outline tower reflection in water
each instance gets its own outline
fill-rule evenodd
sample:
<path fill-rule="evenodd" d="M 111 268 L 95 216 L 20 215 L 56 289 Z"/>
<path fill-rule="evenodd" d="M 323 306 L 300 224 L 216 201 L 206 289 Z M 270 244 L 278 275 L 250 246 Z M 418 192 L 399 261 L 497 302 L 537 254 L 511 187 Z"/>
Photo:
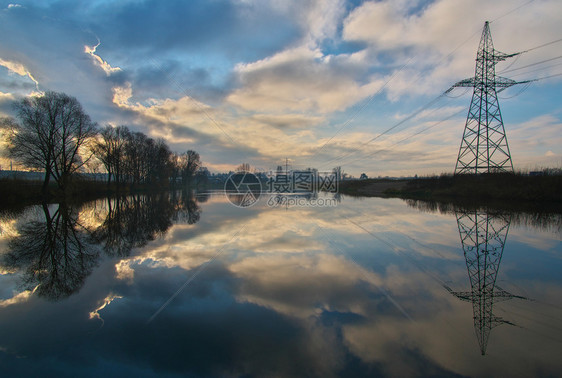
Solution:
<path fill-rule="evenodd" d="M 499 287 L 496 283 L 499 269 L 511 221 L 511 214 L 477 210 L 475 211 L 455 211 L 462 246 L 471 287 L 471 291 L 454 291 L 445 286 L 447 290 L 460 299 L 472 303 L 473 311 L 474 326 L 481 354 L 485 356 L 491 329 L 501 324 L 513 324 L 493 314 L 493 304 L 514 298 L 527 299 L 520 296 L 514 295 Z"/>

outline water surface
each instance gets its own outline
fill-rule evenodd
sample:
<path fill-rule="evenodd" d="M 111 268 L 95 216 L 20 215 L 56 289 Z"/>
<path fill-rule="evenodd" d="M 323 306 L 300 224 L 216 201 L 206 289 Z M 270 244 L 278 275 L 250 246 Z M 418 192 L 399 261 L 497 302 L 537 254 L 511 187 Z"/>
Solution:
<path fill-rule="evenodd" d="M 562 329 L 562 229 L 559 215 L 509 213 L 498 211 L 445 209 L 393 199 L 337 197 L 335 207 L 289 206 L 269 207 L 265 197 L 249 209 L 233 206 L 221 192 L 194 195 L 182 193 L 94 201 L 80 206 L 54 204 L 31 207 L 20 213 L 3 213 L 0 226 L 0 364 L 6 376 L 199 376 L 551 376 L 561 375 Z"/>

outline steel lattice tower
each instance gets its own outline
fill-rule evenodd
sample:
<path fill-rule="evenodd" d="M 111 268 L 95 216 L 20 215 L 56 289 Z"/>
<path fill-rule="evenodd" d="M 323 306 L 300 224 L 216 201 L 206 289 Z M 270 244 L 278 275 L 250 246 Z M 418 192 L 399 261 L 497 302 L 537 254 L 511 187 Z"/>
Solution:
<path fill-rule="evenodd" d="M 457 83 L 452 87 L 473 87 L 474 90 L 459 151 L 454 174 L 470 173 L 513 172 L 513 166 L 498 100 L 497 93 L 509 87 L 522 82 L 517 82 L 510 79 L 500 77 L 495 75 L 495 67 L 497 63 L 521 53 L 505 54 L 494 49 L 488 20 L 484 26 L 477 54 L 476 61 L 475 76 Z"/>
<path fill-rule="evenodd" d="M 513 324 L 494 315 L 492 309 L 494 303 L 514 298 L 526 298 L 519 296 L 513 295 L 497 286 L 496 280 L 511 220 L 509 216 L 504 214 L 493 214 L 481 211 L 467 212 L 458 211 L 456 214 L 459 232 L 471 286 L 471 292 L 453 292 L 448 286 L 444 287 L 458 298 L 472 303 L 473 311 L 474 326 L 481 354 L 485 355 L 489 336 L 491 329 L 500 324 Z"/>

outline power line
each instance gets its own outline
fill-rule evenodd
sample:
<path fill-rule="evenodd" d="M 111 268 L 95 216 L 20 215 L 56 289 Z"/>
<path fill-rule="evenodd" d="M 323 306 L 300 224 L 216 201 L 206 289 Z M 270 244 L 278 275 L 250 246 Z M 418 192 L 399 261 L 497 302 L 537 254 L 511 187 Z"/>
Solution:
<path fill-rule="evenodd" d="M 506 97 L 502 97 L 498 96 L 499 98 L 504 99 L 510 99 L 516 97 L 520 95 L 524 92 L 530 87 L 531 83 L 532 82 L 527 82 L 529 83 L 525 83 L 525 85 L 515 94 L 511 96 Z"/>
<path fill-rule="evenodd" d="M 434 124 L 412 134 L 388 146 L 388 150 L 389 149 L 424 132 L 437 126 L 443 123 L 464 112 L 466 112 L 464 108 L 458 111 L 435 123 Z M 347 162 L 346 164 L 351 164 L 355 162 L 364 158 L 368 158 L 373 156 L 386 150 L 382 148 L 370 153 L 362 158 L 358 158 Z"/>
<path fill-rule="evenodd" d="M 522 53 L 524 53 L 538 49 L 549 45 L 557 43 L 562 41 L 562 38 L 546 43 L 527 50 L 522 51 Z"/>
<path fill-rule="evenodd" d="M 513 9 L 498 17 L 491 21 L 489 22 L 491 23 L 500 19 L 528 5 L 533 2 L 535 1 L 533 0 L 531 0 Z"/>
<path fill-rule="evenodd" d="M 443 93 L 429 102 L 412 113 L 408 116 L 389 128 L 380 133 L 376 136 L 365 142 L 360 146 L 352 151 L 339 157 L 333 159 L 323 164 L 325 165 L 332 164 L 333 163 L 344 159 L 358 152 L 360 148 L 361 148 L 369 144 L 398 127 L 410 120 L 440 100 L 448 91 Z"/>
<path fill-rule="evenodd" d="M 394 72 L 386 82 L 377 91 L 377 92 L 370 96 L 364 104 L 358 108 L 354 114 L 337 130 L 335 134 L 326 141 L 318 150 L 316 154 L 320 153 L 325 146 L 334 138 L 339 134 L 341 130 L 351 123 L 362 110 L 378 95 L 379 95 L 392 79 L 399 73 L 407 66 L 409 65 L 413 58 L 411 58 L 398 70 Z"/>
<path fill-rule="evenodd" d="M 542 71 L 552 68 L 557 67 L 562 65 L 562 63 L 558 63 L 556 64 L 550 65 L 539 68 L 532 70 L 516 74 L 517 75 L 510 75 L 510 77 L 514 77 L 526 75 L 530 74 L 530 73 Z"/>
<path fill-rule="evenodd" d="M 547 79 L 555 77 L 562 76 L 562 73 L 557 73 L 559 74 L 555 74 L 539 78 L 532 80 L 533 81 L 538 81 Z"/>
<path fill-rule="evenodd" d="M 451 88 L 421 108 L 414 112 L 404 119 L 359 146 L 352 151 L 332 159 L 323 164 L 326 165 L 341 161 L 356 153 L 362 148 L 398 127 L 416 116 L 424 110 L 430 107 L 442 97 L 448 94 L 452 88 Z M 341 130 L 347 126 L 356 116 L 361 111 L 368 105 L 374 96 L 378 95 L 394 76 L 396 72 L 375 95 L 371 96 L 367 102 L 362 105 L 342 127 L 326 142 L 319 149 L 316 154 L 318 153 L 339 134 Z M 508 66 L 502 73 L 512 72 L 529 67 L 544 63 L 561 58 L 560 56 L 513 69 L 509 69 L 515 62 Z M 509 56 L 517 57 L 522 54 L 560 42 L 562 38 L 519 52 L 521 53 L 509 54 Z M 457 50 L 471 39 L 480 30 L 478 30 L 459 45 L 437 64 L 434 67 L 438 66 L 442 61 L 452 55 Z M 533 2 L 532 0 L 513 9 L 501 16 L 493 20 L 492 22 L 504 17 Z M 559 76 L 562 74 L 556 74 L 536 79 L 531 82 Z M 419 72 L 415 81 L 419 80 L 422 72 Z M 528 86 L 521 91 L 513 97 L 517 96 L 527 89 Z M 398 72 L 402 70 L 405 66 L 404 64 Z"/>
<path fill-rule="evenodd" d="M 544 60 L 516 68 L 508 70 L 504 70 L 500 72 L 499 73 L 499 74 L 503 74 L 511 72 L 520 70 L 526 68 L 534 66 L 548 62 L 556 60 L 562 58 L 562 55 L 559 55 L 559 56 L 547 59 Z"/>
<path fill-rule="evenodd" d="M 395 73 L 393 75 L 377 93 L 372 96 L 358 111 L 353 114 L 349 121 L 346 122 L 328 141 L 323 144 L 320 148 L 312 157 L 316 156 L 333 138 L 357 116 L 357 114 L 365 108 L 367 104 L 369 104 L 373 98 L 379 94 L 393 77 L 409 64 L 409 61 L 403 66 Z M 474 37 L 474 36 L 480 32 L 480 28 L 479 28 L 444 57 L 431 67 L 433 68 L 438 67 L 441 63 L 447 59 Z M 412 83 L 417 82 L 421 77 L 423 72 L 419 71 Z M 326 165 L 340 158 L 335 158 L 325 163 Z"/>

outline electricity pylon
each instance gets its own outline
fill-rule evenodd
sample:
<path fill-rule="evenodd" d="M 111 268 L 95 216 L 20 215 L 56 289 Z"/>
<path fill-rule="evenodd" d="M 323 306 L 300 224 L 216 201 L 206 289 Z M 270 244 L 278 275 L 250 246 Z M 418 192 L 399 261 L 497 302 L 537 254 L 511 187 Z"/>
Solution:
<path fill-rule="evenodd" d="M 481 354 L 485 356 L 489 335 L 492 328 L 501 324 L 513 324 L 493 314 L 493 304 L 514 298 L 527 299 L 520 296 L 513 295 L 496 285 L 497 276 L 511 220 L 509 216 L 504 214 L 493 214 L 481 211 L 465 212 L 457 210 L 456 214 L 459 232 L 471 286 L 471 291 L 461 292 L 455 292 L 445 285 L 447 290 L 461 300 L 472 303 L 473 311 L 474 326 Z"/>
<path fill-rule="evenodd" d="M 522 53 L 506 54 L 494 49 L 488 20 L 484 26 L 477 54 L 476 61 L 475 76 L 457 83 L 452 87 L 474 87 L 473 94 L 459 151 L 454 174 L 470 173 L 513 172 L 513 166 L 498 100 L 497 93 L 511 86 L 529 81 L 518 82 L 495 75 L 495 67 L 497 63 Z"/>

